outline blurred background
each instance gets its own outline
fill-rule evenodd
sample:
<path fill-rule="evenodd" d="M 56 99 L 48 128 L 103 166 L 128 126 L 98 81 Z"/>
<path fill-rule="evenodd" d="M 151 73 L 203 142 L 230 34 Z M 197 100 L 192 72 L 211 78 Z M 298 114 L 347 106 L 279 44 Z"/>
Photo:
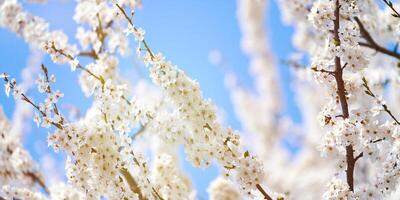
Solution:
<path fill-rule="evenodd" d="M 220 109 L 227 126 L 240 130 L 240 126 L 233 110 L 228 91 L 224 85 L 224 70 L 231 70 L 238 75 L 240 84 L 251 90 L 253 82 L 248 72 L 248 59 L 241 50 L 240 41 L 241 36 L 238 24 L 235 1 L 211 0 L 194 1 L 178 0 L 159 1 L 153 0 L 143 0 L 143 8 L 136 12 L 134 18 L 136 24 L 146 30 L 146 38 L 154 52 L 162 52 L 170 60 L 199 82 L 205 97 L 210 98 L 217 104 Z M 269 36 L 269 44 L 279 66 L 280 85 L 283 97 L 283 109 L 282 116 L 286 116 L 296 123 L 301 123 L 300 115 L 295 103 L 291 85 L 290 67 L 280 61 L 287 59 L 293 50 L 291 43 L 292 29 L 282 23 L 280 13 L 275 1 L 269 1 L 266 24 Z M 64 155 L 60 153 L 54 153 L 52 148 L 48 147 L 46 140 L 49 130 L 37 128 L 32 119 L 29 127 L 27 123 L 24 145 L 31 153 L 35 160 L 39 162 L 45 174 L 52 180 L 65 180 L 64 173 Z M 37 16 L 45 18 L 50 24 L 50 30 L 62 29 L 68 35 L 71 43 L 78 43 L 75 38 L 76 24 L 72 18 L 76 3 L 72 1 L 49 0 L 48 4 L 31 4 L 23 2 L 25 9 Z M 22 70 L 28 63 L 30 52 L 29 46 L 20 38 L 6 30 L 0 28 L 0 72 L 6 72 L 17 79 L 17 81 L 21 79 Z M 42 62 L 48 67 L 50 72 L 56 75 L 57 81 L 54 87 L 62 91 L 65 95 L 60 104 L 63 109 L 69 109 L 71 104 L 83 111 L 90 106 L 90 100 L 83 95 L 78 84 L 78 73 L 70 70 L 69 66 L 53 64 L 49 57 L 44 55 Z M 186 171 L 193 179 L 195 188 L 202 199 L 207 199 L 207 184 L 218 175 L 218 168 L 214 166 L 206 170 L 192 168 L 188 163 L 182 160 L 182 165 Z M 121 58 L 120 69 L 125 78 L 132 80 L 148 76 L 148 71 L 136 58 L 134 43 L 131 43 L 132 51 L 128 56 Z M 13 98 L 7 98 L 4 92 L 0 92 L 0 103 L 8 117 L 11 118 L 15 105 Z M 227 69 L 214 65 L 210 61 L 210 52 L 219 52 Z M 43 99 L 34 89 L 27 94 L 35 99 Z M 42 55 L 33 55 L 35 59 Z"/>

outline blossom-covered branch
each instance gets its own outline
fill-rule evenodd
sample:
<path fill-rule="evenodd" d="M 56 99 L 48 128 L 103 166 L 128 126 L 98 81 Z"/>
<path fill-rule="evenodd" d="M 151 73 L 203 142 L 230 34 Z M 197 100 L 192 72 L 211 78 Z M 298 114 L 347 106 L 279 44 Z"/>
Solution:
<path fill-rule="evenodd" d="M 400 55 L 398 52 L 391 50 L 388 49 L 380 45 L 374 40 L 370 34 L 366 29 L 361 21 L 358 17 L 354 17 L 354 19 L 357 23 L 359 27 L 361 35 L 366 41 L 367 42 L 359 42 L 360 45 L 363 46 L 373 49 L 381 53 L 388 55 L 397 59 L 400 59 Z"/>
<path fill-rule="evenodd" d="M 397 125 L 400 125 L 400 122 L 398 120 L 388 108 L 388 107 L 384 101 L 382 100 L 374 94 L 368 84 L 368 82 L 366 78 L 364 77 L 362 78 L 364 89 L 365 87 L 365 93 L 370 96 L 376 99 L 378 102 L 382 107 L 387 114 L 394 120 Z"/>
<path fill-rule="evenodd" d="M 345 85 L 343 78 L 343 68 L 341 64 L 341 60 L 339 56 L 335 56 L 335 69 L 334 76 L 336 81 L 337 87 L 337 92 L 341 106 L 342 112 L 342 116 L 344 119 L 349 118 L 348 104 L 347 101 Z M 346 155 L 347 165 L 346 174 L 347 182 L 351 191 L 354 191 L 354 172 L 355 164 L 357 160 L 354 156 L 354 151 L 353 146 L 354 145 L 350 144 L 346 146 Z M 333 31 L 334 35 L 334 42 L 336 46 L 340 46 L 341 41 L 339 36 L 340 22 L 340 4 L 339 0 L 336 0 L 334 15 L 335 18 L 334 23 L 334 27 Z"/>

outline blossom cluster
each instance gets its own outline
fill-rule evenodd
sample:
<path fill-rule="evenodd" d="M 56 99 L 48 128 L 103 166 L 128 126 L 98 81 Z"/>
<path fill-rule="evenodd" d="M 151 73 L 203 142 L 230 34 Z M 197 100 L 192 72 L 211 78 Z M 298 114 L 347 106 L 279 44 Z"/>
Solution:
<path fill-rule="evenodd" d="M 292 86 L 302 117 L 301 124 L 287 118 L 282 105 L 283 96 L 280 91 L 279 69 L 268 40 L 268 32 L 265 21 L 269 0 L 237 0 L 237 14 L 243 52 L 249 59 L 249 72 L 254 81 L 254 88 L 250 90 L 238 82 L 239 77 L 230 68 L 226 78 L 234 109 L 242 127 L 240 131 L 231 128 L 220 121 L 216 104 L 204 97 L 200 84 L 160 53 L 152 50 L 145 36 L 146 31 L 135 23 L 135 13 L 142 5 L 141 0 L 77 0 L 73 19 L 77 23 L 76 38 L 79 44 L 72 44 L 66 34 L 61 31 L 53 31 L 45 20 L 27 12 L 18 0 L 0 0 L 0 27 L 10 30 L 25 40 L 30 46 L 50 56 L 54 64 L 67 64 L 73 73 L 78 72 L 80 90 L 92 101 L 82 115 L 70 119 L 65 113 L 67 109 L 62 106 L 64 93 L 54 88 L 56 77 L 49 66 L 35 62 L 36 68 L 27 70 L 30 76 L 21 82 L 5 73 L 0 74 L 6 95 L 12 95 L 16 101 L 31 106 L 31 110 L 17 106 L 15 118 L 11 123 L 0 108 L 0 199 L 54 199 L 119 199 L 158 200 L 169 199 L 186 200 L 199 198 L 190 178 L 182 169 L 180 152 L 182 148 L 186 160 L 195 167 L 205 169 L 217 163 L 221 174 L 208 186 L 209 199 L 266 199 L 270 200 L 297 199 L 398 199 L 400 168 L 400 123 L 396 117 L 400 112 L 398 107 L 400 82 L 398 68 L 393 67 L 400 58 L 397 48 L 392 51 L 384 46 L 399 41 L 397 5 L 387 0 L 385 10 L 372 0 L 278 0 L 284 21 L 294 27 L 293 42 L 296 51 L 290 58 L 281 62 L 291 66 L 294 79 Z M 24 118 L 32 118 L 37 125 L 48 130 L 47 143 L 56 152 L 65 155 L 66 183 L 56 183 L 45 181 L 46 174 L 22 144 Z M 130 36 L 133 36 L 137 45 L 136 52 L 140 62 L 147 67 L 151 82 L 145 79 L 130 80 L 121 73 L 122 57 L 130 54 Z M 37 101 L 30 92 L 34 84 L 42 99 Z M 211 57 L 220 65 L 223 56 L 214 52 Z M 300 150 L 293 151 L 291 146 L 301 145 Z M 47 3 L 41 0 L 28 3 Z"/>

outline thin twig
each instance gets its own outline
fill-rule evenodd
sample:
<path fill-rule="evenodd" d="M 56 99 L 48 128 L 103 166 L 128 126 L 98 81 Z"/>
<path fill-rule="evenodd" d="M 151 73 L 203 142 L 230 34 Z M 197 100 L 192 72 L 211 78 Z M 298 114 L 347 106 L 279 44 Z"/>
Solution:
<path fill-rule="evenodd" d="M 44 64 L 42 64 L 41 67 L 42 70 L 45 75 L 46 81 L 48 84 L 47 90 L 45 91 L 49 94 L 52 94 L 52 90 L 51 89 L 49 77 L 48 73 L 48 69 L 46 68 Z M 54 106 L 53 112 L 54 110 L 55 114 L 59 115 L 59 111 L 56 103 L 53 103 L 53 108 Z"/>
<path fill-rule="evenodd" d="M 365 87 L 365 93 L 370 96 L 376 99 L 378 98 L 373 92 L 369 86 L 368 83 L 367 79 L 364 77 L 362 78 L 363 84 L 364 89 Z M 389 109 L 387 105 L 385 104 L 381 104 L 382 107 L 387 114 L 394 120 L 397 125 L 400 125 L 400 121 L 395 117 Z"/>
<path fill-rule="evenodd" d="M 356 161 L 363 156 L 363 152 L 361 152 L 356 158 L 355 156 L 355 161 Z"/>
<path fill-rule="evenodd" d="M 130 17 L 129 17 L 125 11 L 120 5 L 116 3 L 117 4 L 115 4 L 122 13 L 130 25 L 135 31 L 138 31 L 136 27 L 134 26 L 133 22 Z M 151 59 L 154 59 L 154 55 L 151 50 L 149 46 L 145 40 L 144 38 L 142 42 L 143 43 L 147 51 L 150 55 Z"/>
<path fill-rule="evenodd" d="M 334 77 L 335 72 L 333 71 L 331 71 L 323 69 L 318 69 L 313 67 L 313 68 L 310 69 L 316 72 L 325 73 L 331 75 L 333 75 Z"/>
<path fill-rule="evenodd" d="M 47 117 L 47 114 L 40 109 L 38 105 L 37 105 L 31 100 L 23 93 L 21 92 L 20 94 L 22 98 L 20 99 L 24 101 L 25 101 L 30 104 L 39 112 L 40 112 L 43 117 Z M 6 77 L 3 78 L 5 82 L 7 82 L 8 85 L 9 83 L 12 90 L 13 88 L 13 91 L 15 87 L 13 83 L 10 83 L 9 79 Z M 49 122 L 53 125 L 59 129 L 63 129 L 62 124 L 55 123 L 53 122 Z"/>
<path fill-rule="evenodd" d="M 399 13 L 394 7 L 392 2 L 387 0 L 382 0 L 386 3 L 384 4 L 387 4 L 390 9 L 391 7 L 391 9 L 394 13 L 391 15 L 397 18 L 400 18 L 400 14 Z"/>
<path fill-rule="evenodd" d="M 378 139 L 370 142 L 371 143 L 377 143 L 385 140 L 387 138 L 380 138 L 382 139 Z"/>
<path fill-rule="evenodd" d="M 264 199 L 269 200 L 273 200 L 269 194 L 264 190 L 260 184 L 256 184 L 257 189 L 263 194 L 264 198 Z"/>
<path fill-rule="evenodd" d="M 100 81 L 103 86 L 105 82 L 105 80 L 100 76 L 96 75 L 88 69 L 82 66 L 78 63 L 77 68 L 80 69 L 84 71 L 96 79 Z M 63 50 L 59 49 L 56 48 L 54 44 L 52 44 L 51 48 L 55 51 L 72 61 L 74 60 L 74 57 L 70 55 L 65 53 Z"/>

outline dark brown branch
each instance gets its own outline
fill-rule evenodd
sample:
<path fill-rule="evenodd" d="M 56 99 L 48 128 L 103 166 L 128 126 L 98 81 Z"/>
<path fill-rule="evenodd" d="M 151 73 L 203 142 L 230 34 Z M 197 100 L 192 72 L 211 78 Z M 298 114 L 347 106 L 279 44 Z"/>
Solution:
<path fill-rule="evenodd" d="M 359 27 L 361 36 L 367 41 L 365 42 L 359 42 L 359 45 L 373 49 L 377 51 L 378 52 L 382 53 L 400 60 L 400 54 L 395 51 L 390 50 L 380 45 L 374 40 L 370 34 L 366 29 L 358 17 L 354 17 L 355 20 Z"/>
<path fill-rule="evenodd" d="M 349 112 L 346 94 L 345 84 L 343 78 L 343 71 L 344 67 L 342 67 L 340 57 L 336 56 L 334 60 L 335 62 L 335 71 L 334 75 L 337 85 L 337 92 L 341 106 L 343 119 L 347 119 L 349 116 Z M 354 149 L 352 144 L 349 144 L 346 148 L 346 160 L 347 164 L 346 175 L 347 183 L 351 191 L 354 191 L 354 170 L 356 161 L 359 157 L 354 158 Z M 334 42 L 338 47 L 340 44 L 339 30 L 340 28 L 340 5 L 339 0 L 336 0 L 336 6 L 334 14 L 335 15 L 334 26 Z"/>
<path fill-rule="evenodd" d="M 392 15 L 393 17 L 400 18 L 400 14 L 398 12 L 394 7 L 392 2 L 387 0 L 383 0 L 386 5 L 390 8 L 391 8 L 391 9 L 394 13 Z"/>
<path fill-rule="evenodd" d="M 256 184 L 257 189 L 264 195 L 264 199 L 270 200 L 274 200 L 270 197 L 272 196 L 269 196 L 267 192 L 264 190 L 260 184 Z"/>
<path fill-rule="evenodd" d="M 43 179 L 37 174 L 33 172 L 25 172 L 27 173 L 23 173 L 28 177 L 34 182 L 39 184 L 44 190 L 46 192 L 49 194 L 50 192 L 45 183 Z"/>
<path fill-rule="evenodd" d="M 340 57 L 336 56 L 334 60 L 335 64 L 335 71 L 334 71 L 336 83 L 337 83 L 337 91 L 341 105 L 343 118 L 348 118 L 349 116 L 348 106 L 346 94 L 345 84 L 343 78 L 343 70 Z M 340 45 L 340 41 L 339 32 L 340 25 L 339 0 L 336 0 L 335 18 L 334 23 L 334 39 L 336 44 Z"/>
<path fill-rule="evenodd" d="M 355 160 L 356 162 L 359 158 L 363 157 L 363 152 L 361 152 L 356 158 L 355 156 Z"/>
<path fill-rule="evenodd" d="M 361 157 L 362 157 L 362 154 L 359 155 L 361 155 L 359 158 L 358 155 L 355 159 L 354 154 L 354 150 L 352 145 L 348 145 L 347 147 L 346 145 L 346 159 L 347 165 L 346 174 L 347 182 L 349 186 L 349 189 L 354 192 L 354 172 L 356 161 Z"/>
<path fill-rule="evenodd" d="M 312 68 L 310 69 L 316 72 L 325 73 L 331 75 L 333 75 L 334 77 L 335 72 L 334 71 L 330 71 L 323 69 Z"/>
<path fill-rule="evenodd" d="M 385 112 L 388 113 L 391 118 L 395 121 L 397 125 L 400 125 L 400 121 L 398 120 L 397 119 L 388 108 L 386 104 L 383 104 L 382 107 L 383 107 Z"/>

